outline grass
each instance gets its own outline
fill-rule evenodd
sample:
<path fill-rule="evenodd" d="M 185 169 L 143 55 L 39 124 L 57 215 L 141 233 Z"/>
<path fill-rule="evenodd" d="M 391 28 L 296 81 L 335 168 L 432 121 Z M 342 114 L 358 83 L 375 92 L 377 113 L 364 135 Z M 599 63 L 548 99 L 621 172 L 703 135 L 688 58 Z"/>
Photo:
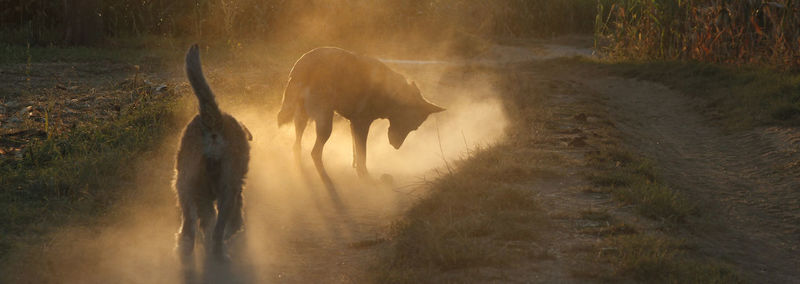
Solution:
<path fill-rule="evenodd" d="M 624 204 L 629 204 L 635 206 L 637 212 L 643 216 L 672 223 L 684 222 L 688 216 L 697 213 L 697 207 L 685 197 L 659 180 L 652 162 L 629 153 L 612 146 L 590 153 L 587 157 L 588 164 L 596 170 L 587 175 L 590 182 L 604 192 L 611 192 L 616 199 Z"/>
<path fill-rule="evenodd" d="M 593 193 L 601 192 L 608 193 L 623 206 L 630 206 L 636 214 L 655 222 L 652 229 L 644 229 L 639 225 L 617 221 L 614 214 L 607 212 L 587 211 L 581 212 L 581 219 L 596 221 L 602 225 L 582 229 L 580 233 L 602 237 L 602 241 L 594 247 L 596 261 L 609 264 L 612 270 L 591 272 L 586 276 L 610 282 L 618 282 L 630 279 L 647 283 L 744 283 L 743 277 L 730 265 L 724 261 L 699 254 L 687 239 L 677 236 L 690 223 L 690 217 L 702 217 L 701 208 L 686 195 L 670 187 L 659 175 L 655 162 L 625 148 L 623 140 L 616 138 L 612 142 L 587 153 L 585 158 L 588 167 L 586 176 L 592 187 L 586 190 Z M 683 76 L 683 73 L 646 64 L 619 63 L 603 66 L 619 74 L 663 80 Z M 694 88 L 715 92 L 713 84 L 705 85 L 714 80 L 706 78 L 688 83 Z M 614 133 L 619 131 L 606 125 L 611 137 L 621 137 Z M 673 63 L 677 66 L 685 66 L 687 63 Z M 710 72 L 704 74 L 714 75 L 718 73 Z M 735 76 L 734 72 L 725 76 Z"/>
<path fill-rule="evenodd" d="M 169 88 L 166 95 L 155 99 L 143 88 L 120 86 L 124 92 L 141 92 L 135 96 L 142 98 L 134 103 L 124 106 L 109 120 L 88 120 L 62 131 L 50 131 L 47 120 L 43 123 L 26 122 L 25 127 L 44 129 L 48 135 L 30 140 L 23 148 L 23 155 L 16 157 L 6 156 L 0 163 L 0 215 L 0 261 L 4 261 L 12 250 L 24 243 L 36 243 L 51 230 L 69 222 L 82 221 L 90 222 L 105 213 L 123 194 L 116 189 L 136 178 L 130 166 L 144 153 L 156 148 L 167 135 L 180 127 L 177 122 L 187 111 L 185 103 L 178 104 L 182 99 Z M 167 49 L 145 50 L 132 47 L 123 49 L 68 47 L 7 46 L 1 46 L 0 64 L 6 65 L 28 62 L 96 62 L 101 65 L 104 60 L 115 62 L 140 62 L 145 56 L 153 56 L 151 52 L 172 52 Z"/>
<path fill-rule="evenodd" d="M 377 269 L 379 282 L 406 283 L 430 280 L 435 274 L 452 270 L 504 265 L 516 259 L 538 254 L 531 251 L 521 252 L 510 249 L 503 244 L 510 242 L 536 242 L 539 231 L 549 225 L 534 196 L 534 190 L 518 184 L 552 174 L 533 161 L 521 162 L 520 157 L 512 154 L 515 150 L 504 144 L 489 148 L 478 150 L 471 159 L 460 161 L 457 171 L 443 176 L 431 183 L 433 193 L 413 206 L 403 219 L 394 224 L 392 230 L 392 245 L 381 267 Z M 542 162 L 553 164 L 552 157 L 541 156 Z"/>
<path fill-rule="evenodd" d="M 600 251 L 599 260 L 609 262 L 616 268 L 606 278 L 612 281 L 621 277 L 630 277 L 638 281 L 649 283 L 743 283 L 741 277 L 729 266 L 717 261 L 692 256 L 691 247 L 684 241 L 665 236 L 644 234 L 633 234 L 631 235 L 621 235 L 608 238 L 599 245 Z"/>
<path fill-rule="evenodd" d="M 135 160 L 143 152 L 157 146 L 164 136 L 176 128 L 176 103 L 172 100 L 137 107 L 118 119 L 104 123 L 86 124 L 66 133 L 46 139 L 32 141 L 20 160 L 5 159 L 0 166 L 0 182 L 4 185 L 0 195 L 0 207 L 4 211 L 0 216 L 0 256 L 5 256 L 17 241 L 30 242 L 37 238 L 31 238 L 72 219 L 102 215 L 120 194 L 113 190 L 116 186 L 132 180 L 132 173 L 126 171 L 130 162 Z"/>
<path fill-rule="evenodd" d="M 714 117 L 719 118 L 729 130 L 744 130 L 759 126 L 794 126 L 800 124 L 800 74 L 755 67 L 746 68 L 715 64 L 684 62 L 641 62 L 623 61 L 615 63 L 601 63 L 607 70 L 625 76 L 662 83 L 683 93 L 700 98 L 704 101 L 703 109 Z"/>
<path fill-rule="evenodd" d="M 689 216 L 700 214 L 699 210 L 694 203 L 659 180 L 652 162 L 612 146 L 590 154 L 586 158 L 593 170 L 588 179 L 602 191 L 610 193 L 623 204 L 633 205 L 638 214 L 660 222 L 664 225 L 661 232 L 642 231 L 634 226 L 616 221 L 612 215 L 604 212 L 586 211 L 581 213 L 583 219 L 605 223 L 605 226 L 594 227 L 583 229 L 580 233 L 604 237 L 601 243 L 595 247 L 598 260 L 610 264 L 614 269 L 591 276 L 614 282 L 629 278 L 648 283 L 743 283 L 741 276 L 729 265 L 719 260 L 698 255 L 685 240 L 670 235 L 675 232 L 686 222 Z"/>

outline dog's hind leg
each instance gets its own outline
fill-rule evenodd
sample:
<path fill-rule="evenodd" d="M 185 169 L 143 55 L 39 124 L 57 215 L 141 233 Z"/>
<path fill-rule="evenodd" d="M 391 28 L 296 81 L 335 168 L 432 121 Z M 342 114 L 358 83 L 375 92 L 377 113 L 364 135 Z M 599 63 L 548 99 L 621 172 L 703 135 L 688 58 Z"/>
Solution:
<path fill-rule="evenodd" d="M 300 152 L 301 154 L 301 146 L 302 142 L 303 134 L 308 122 L 308 116 L 302 108 L 297 109 L 294 114 L 295 134 L 295 141 L 293 149 L 295 160 L 297 165 L 300 165 L 301 157 Z"/>
<path fill-rule="evenodd" d="M 235 234 L 243 230 L 244 222 L 243 201 L 243 197 L 241 191 L 237 194 L 235 198 L 231 216 L 226 228 L 225 233 L 224 239 L 228 240 Z"/>
<path fill-rule="evenodd" d="M 222 261 L 227 261 L 228 259 L 224 244 L 226 229 L 237 209 L 236 200 L 239 193 L 241 193 L 241 187 L 232 185 L 224 185 L 221 192 L 225 193 L 218 196 L 217 203 L 218 214 L 212 237 L 212 252 L 214 257 Z"/>
<path fill-rule="evenodd" d="M 322 115 L 314 118 L 316 126 L 316 140 L 313 148 L 311 154 L 313 160 L 317 171 L 326 187 L 330 190 L 335 190 L 333 183 L 324 167 L 322 159 L 322 154 L 324 145 L 330 137 L 332 129 L 332 118 L 333 114 L 331 110 Z"/>
<path fill-rule="evenodd" d="M 178 234 L 177 247 L 177 252 L 184 264 L 188 264 L 193 253 L 196 233 L 197 221 L 197 210 L 193 197 L 187 194 L 187 189 L 181 187 L 179 182 L 178 192 L 179 190 L 179 201 L 182 212 L 182 223 L 181 228 Z"/>
<path fill-rule="evenodd" d="M 198 214 L 200 226 L 203 232 L 203 238 L 206 252 L 211 252 L 211 248 L 213 247 L 212 237 L 213 233 L 213 229 L 216 223 L 217 214 L 212 200 L 208 199 L 198 203 Z"/>

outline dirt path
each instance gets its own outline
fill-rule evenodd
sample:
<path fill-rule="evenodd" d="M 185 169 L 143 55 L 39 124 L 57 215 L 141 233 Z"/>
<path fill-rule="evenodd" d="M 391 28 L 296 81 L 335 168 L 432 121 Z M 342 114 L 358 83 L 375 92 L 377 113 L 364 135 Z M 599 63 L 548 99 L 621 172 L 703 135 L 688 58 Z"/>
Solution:
<path fill-rule="evenodd" d="M 695 111 L 696 103 L 686 96 L 658 84 L 627 79 L 582 74 L 574 77 L 608 98 L 608 105 L 617 128 L 624 133 L 626 142 L 656 161 L 666 182 L 698 202 L 705 218 L 690 221 L 688 234 L 698 238 L 701 252 L 730 261 L 756 283 L 791 283 L 800 279 L 800 174 L 800 170 L 797 166 L 800 133 L 797 129 L 777 128 L 763 128 L 741 133 L 728 134 L 716 127 L 706 118 Z"/>
<path fill-rule="evenodd" d="M 431 66 L 424 62 L 393 62 L 419 82 L 423 92 L 432 101 L 448 107 L 448 111 L 433 117 L 411 136 L 400 151 L 393 150 L 386 141 L 386 121 L 374 124 L 370 134 L 368 164 L 373 175 L 392 174 L 394 185 L 358 181 L 350 165 L 352 154 L 348 126 L 339 120 L 325 149 L 326 165 L 339 188 L 336 196 L 322 189 L 309 159 L 298 169 L 291 158 L 292 128 L 277 129 L 274 122 L 274 109 L 243 105 L 219 92 L 221 106 L 239 118 L 254 133 L 253 156 L 246 192 L 246 230 L 231 243 L 232 263 L 228 266 L 199 264 L 202 272 L 189 277 L 178 266 L 172 251 L 179 218 L 171 186 L 176 136 L 166 140 L 163 148 L 148 155 L 149 159 L 135 166 L 140 176 L 119 207 L 97 224 L 64 228 L 40 247 L 32 248 L 18 263 L 18 283 L 173 283 L 201 281 L 212 283 L 358 283 L 369 281 L 368 269 L 377 257 L 375 247 L 383 242 L 389 227 L 411 203 L 423 196 L 421 184 L 446 166 L 443 162 L 463 157 L 470 149 L 500 140 L 507 124 L 501 99 L 492 87 L 492 72 L 473 72 L 468 76 L 452 76 L 442 70 L 454 65 Z M 798 180 L 799 137 L 793 130 L 772 128 L 732 135 L 721 132 L 692 110 L 693 101 L 660 85 L 606 76 L 590 70 L 562 70 L 534 70 L 517 76 L 521 84 L 537 85 L 536 91 L 549 93 L 563 107 L 596 104 L 613 109 L 611 120 L 624 133 L 626 141 L 647 156 L 656 160 L 667 182 L 701 203 L 705 217 L 690 221 L 687 236 L 698 238 L 701 252 L 733 262 L 757 282 L 788 283 L 800 278 L 800 194 Z M 540 200 L 558 224 L 545 238 L 554 247 L 545 249 L 553 258 L 489 271 L 500 279 L 524 282 L 593 282 L 576 276 L 575 267 L 583 267 L 584 254 L 597 238 L 576 232 L 591 224 L 570 216 L 585 208 L 613 208 L 610 198 L 581 192 L 578 172 L 570 172 L 561 180 L 538 184 Z M 519 61 L 586 54 L 586 50 L 541 45 L 531 49 L 506 47 L 486 54 L 488 58 L 504 56 L 493 62 L 483 59 L 469 64 L 499 66 Z M 577 125 L 570 121 L 575 113 L 553 109 L 554 129 L 568 139 Z M 561 151 L 569 141 L 545 136 L 554 151 Z M 307 158 L 312 139 L 305 139 L 304 154 Z M 567 154 L 580 160 L 580 150 Z"/>
<path fill-rule="evenodd" d="M 352 148 L 349 126 L 342 120 L 336 120 L 331 138 L 325 148 L 325 163 L 338 188 L 335 195 L 325 190 L 313 168 L 309 154 L 313 143 L 313 132 L 308 129 L 303 150 L 304 164 L 299 167 L 294 162 L 291 149 L 295 135 L 292 128 L 277 128 L 275 121 L 276 106 L 255 105 L 249 100 L 233 97 L 228 85 L 238 85 L 237 77 L 215 78 L 213 67 L 209 69 L 211 85 L 215 87 L 222 109 L 238 117 L 253 134 L 250 171 L 245 191 L 246 230 L 232 241 L 230 250 L 233 261 L 225 266 L 203 263 L 198 255 L 197 272 L 188 272 L 179 267 L 173 253 L 174 237 L 179 221 L 172 181 L 178 132 L 165 140 L 163 147 L 145 155 L 142 161 L 132 166 L 138 177 L 124 192 L 116 208 L 93 224 L 74 224 L 49 235 L 41 246 L 22 248 L 16 253 L 12 271 L 19 272 L 8 279 L 21 283 L 271 283 L 362 283 L 367 281 L 367 269 L 375 260 L 375 246 L 384 240 L 389 227 L 411 203 L 423 196 L 424 181 L 437 177 L 436 170 L 443 168 L 444 162 L 462 157 L 469 149 L 493 143 L 502 135 L 505 124 L 501 103 L 487 82 L 486 74 L 477 74 L 464 83 L 442 78 L 441 68 L 412 67 L 408 70 L 430 100 L 448 107 L 448 113 L 434 117 L 409 136 L 401 150 L 393 150 L 387 139 L 388 121 L 378 121 L 372 126 L 369 138 L 368 166 L 375 179 L 386 173 L 392 176 L 393 184 L 360 181 L 351 166 Z M 259 86 L 250 93 L 280 93 L 279 86 Z M 177 93 L 188 97 L 188 89 L 183 86 Z M 493 125 L 479 125 L 479 121 L 494 121 Z M 243 77 L 250 79 L 260 74 L 254 72 Z"/>

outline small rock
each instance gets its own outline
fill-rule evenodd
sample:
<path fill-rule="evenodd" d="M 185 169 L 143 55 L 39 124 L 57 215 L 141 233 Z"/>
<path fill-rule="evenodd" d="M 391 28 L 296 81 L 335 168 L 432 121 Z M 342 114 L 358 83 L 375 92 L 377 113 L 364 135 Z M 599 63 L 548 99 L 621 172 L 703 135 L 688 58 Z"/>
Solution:
<path fill-rule="evenodd" d="M 393 185 L 394 183 L 394 179 L 392 175 L 388 174 L 383 174 L 380 176 L 380 180 L 385 184 L 389 185 Z"/>

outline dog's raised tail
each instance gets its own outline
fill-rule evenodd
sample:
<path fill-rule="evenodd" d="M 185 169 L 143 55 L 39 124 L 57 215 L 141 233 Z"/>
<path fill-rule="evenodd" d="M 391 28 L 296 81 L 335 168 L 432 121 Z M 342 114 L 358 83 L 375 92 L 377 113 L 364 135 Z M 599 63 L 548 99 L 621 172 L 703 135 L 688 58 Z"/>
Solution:
<path fill-rule="evenodd" d="M 290 78 L 286 88 L 284 92 L 282 105 L 278 115 L 277 121 L 279 126 L 281 126 L 290 122 L 294 116 L 297 106 L 297 101 L 299 94 L 299 88 L 297 83 Z"/>
<path fill-rule="evenodd" d="M 207 127 L 211 129 L 218 129 L 221 124 L 221 112 L 215 100 L 214 94 L 210 88 L 203 74 L 199 53 L 199 48 L 197 44 L 193 44 L 188 51 L 185 60 L 187 76 L 197 98 L 199 103 L 200 115 L 202 123 Z"/>

